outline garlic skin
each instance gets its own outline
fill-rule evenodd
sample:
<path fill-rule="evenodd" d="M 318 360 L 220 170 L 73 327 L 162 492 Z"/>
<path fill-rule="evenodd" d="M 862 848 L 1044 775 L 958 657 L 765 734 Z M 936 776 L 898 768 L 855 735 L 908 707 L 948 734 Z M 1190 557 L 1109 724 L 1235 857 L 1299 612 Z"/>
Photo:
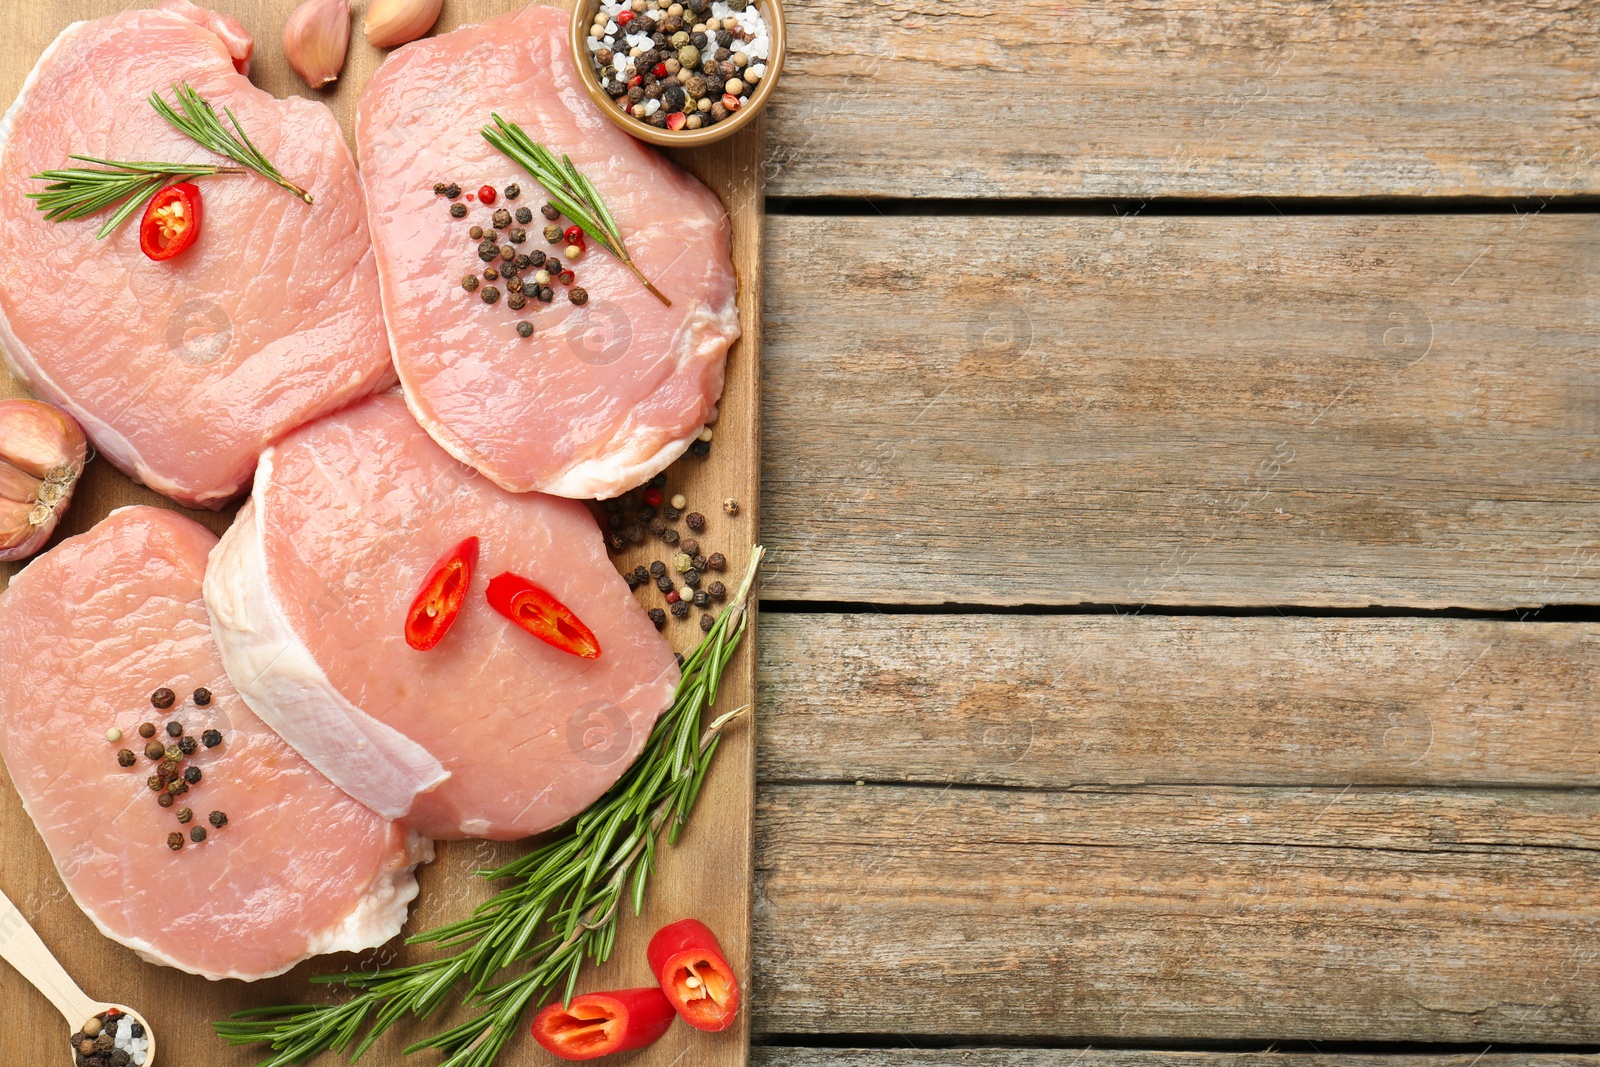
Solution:
<path fill-rule="evenodd" d="M 18 560 L 34 554 L 47 542 L 59 519 L 66 510 L 87 458 L 87 443 L 81 427 L 70 414 L 51 405 L 31 399 L 0 400 L 0 562 Z"/>
<path fill-rule="evenodd" d="M 425 35 L 438 18 L 443 0 L 373 0 L 364 22 L 364 31 L 369 43 L 375 47 L 386 48 L 406 43 Z"/>
<path fill-rule="evenodd" d="M 304 0 L 290 16 L 283 31 L 283 48 L 289 64 L 310 88 L 319 88 L 337 78 L 346 60 L 351 21 L 349 0 Z"/>

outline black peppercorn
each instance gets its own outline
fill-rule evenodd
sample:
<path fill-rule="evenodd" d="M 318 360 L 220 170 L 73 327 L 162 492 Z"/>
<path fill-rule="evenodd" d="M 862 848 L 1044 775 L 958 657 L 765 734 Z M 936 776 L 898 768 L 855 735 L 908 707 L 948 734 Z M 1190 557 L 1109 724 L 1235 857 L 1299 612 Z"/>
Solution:
<path fill-rule="evenodd" d="M 209 816 L 209 822 L 215 828 L 221 828 L 228 823 L 228 818 L 226 814 L 220 811 L 212 811 Z"/>
<path fill-rule="evenodd" d="M 726 559 L 723 553 L 716 552 L 709 555 L 707 560 L 709 568 L 716 571 L 721 571 L 725 569 L 726 565 Z"/>
<path fill-rule="evenodd" d="M 660 535 L 663 542 L 669 545 L 674 545 L 678 543 L 680 536 L 676 529 L 668 528 Z"/>
<path fill-rule="evenodd" d="M 174 738 L 181 737 L 184 732 L 182 725 L 176 721 L 169 721 L 165 726 L 165 731 L 167 735 Z"/>
<path fill-rule="evenodd" d="M 187 807 L 182 807 L 175 813 L 177 820 L 182 824 L 186 824 L 192 821 L 193 815 L 192 809 Z"/>
<path fill-rule="evenodd" d="M 660 517 L 650 519 L 647 525 L 650 532 L 657 535 L 663 533 L 667 527 L 666 522 Z"/>
<path fill-rule="evenodd" d="M 553 289 L 548 286 L 544 286 L 539 289 L 538 297 L 542 302 L 549 303 L 553 301 L 554 293 Z"/>
<path fill-rule="evenodd" d="M 553 256 L 548 256 L 544 264 L 544 269 L 548 271 L 551 275 L 557 275 L 563 271 L 562 263 L 560 259 Z"/>
<path fill-rule="evenodd" d="M 690 447 L 689 452 L 697 458 L 703 458 L 709 455 L 711 448 L 711 442 L 707 441 L 697 440 Z"/>
<path fill-rule="evenodd" d="M 151 791 L 160 792 L 164 790 L 166 782 L 158 775 L 152 775 L 147 778 L 147 786 Z"/>
<path fill-rule="evenodd" d="M 712 615 L 708 614 L 703 614 L 700 619 L 700 628 L 704 631 L 709 631 L 713 626 L 715 621 Z"/>
<path fill-rule="evenodd" d="M 519 321 L 516 326 L 516 330 L 520 337 L 525 338 L 531 337 L 534 332 L 534 328 L 531 322 L 525 321 Z"/>
<path fill-rule="evenodd" d="M 203 707 L 208 706 L 214 697 L 209 689 L 202 687 L 196 689 L 192 695 L 193 702 L 196 706 Z"/>
<path fill-rule="evenodd" d="M 671 112 L 681 111 L 686 103 L 687 95 L 682 87 L 678 85 L 672 85 L 666 89 L 662 97 L 664 110 Z"/>
<path fill-rule="evenodd" d="M 509 240 L 514 244 L 519 244 L 524 242 L 527 236 L 525 227 L 519 226 L 515 226 L 510 229 L 508 236 Z"/>
<path fill-rule="evenodd" d="M 628 90 L 627 99 L 632 103 L 636 104 L 641 102 L 645 97 L 645 91 L 642 85 L 634 85 Z"/>
<path fill-rule="evenodd" d="M 627 545 L 627 539 L 618 531 L 610 531 L 605 536 L 606 542 L 611 551 L 615 552 L 624 550 Z"/>
<path fill-rule="evenodd" d="M 541 250 L 534 249 L 527 253 L 528 267 L 539 268 L 543 266 L 547 259 L 547 255 Z"/>
<path fill-rule="evenodd" d="M 659 608 L 652 608 L 648 610 L 647 615 L 658 630 L 664 627 L 666 620 L 666 615 L 665 611 Z"/>
<path fill-rule="evenodd" d="M 454 199 L 460 196 L 462 191 L 459 184 L 452 182 L 445 187 L 444 195 L 451 199 Z"/>
<path fill-rule="evenodd" d="M 645 538 L 646 530 L 643 524 L 638 522 L 628 523 L 622 532 L 627 540 L 632 544 L 642 543 Z"/>
<path fill-rule="evenodd" d="M 672 591 L 674 587 L 673 580 L 668 576 L 663 574 L 656 577 L 656 583 L 658 590 L 663 593 L 667 593 Z"/>
<path fill-rule="evenodd" d="M 465 204 L 457 202 L 451 205 L 449 212 L 452 217 L 457 219 L 464 218 L 467 214 L 467 208 Z"/>
<path fill-rule="evenodd" d="M 139 725 L 138 732 L 140 736 L 147 739 L 153 737 L 157 731 L 155 724 L 146 722 Z"/>
<path fill-rule="evenodd" d="M 711 602 L 711 598 L 706 590 L 701 589 L 694 592 L 693 601 L 695 607 L 700 608 L 705 608 L 709 606 Z"/>
<path fill-rule="evenodd" d="M 487 304 L 493 304 L 497 302 L 501 294 L 498 288 L 492 285 L 484 288 L 481 294 L 481 299 Z"/>
<path fill-rule="evenodd" d="M 130 1037 L 135 1038 L 141 1038 L 146 1034 L 143 1025 L 137 1021 L 132 1021 L 130 1028 Z"/>
<path fill-rule="evenodd" d="M 191 828 L 190 833 L 190 840 L 196 843 L 201 843 L 205 841 L 207 836 L 207 832 L 205 828 L 201 826 L 196 826 Z"/>
<path fill-rule="evenodd" d="M 682 541 L 680 548 L 682 552 L 692 557 L 698 555 L 700 547 L 698 540 L 693 538 L 687 538 Z"/>
<path fill-rule="evenodd" d="M 706 520 L 704 515 L 698 512 L 690 512 L 685 518 L 686 525 L 692 530 L 697 532 L 705 530 Z"/>
<path fill-rule="evenodd" d="M 572 287 L 568 293 L 570 302 L 575 305 L 582 306 L 586 304 L 588 300 L 588 292 L 582 287 Z M 565 272 L 564 277 L 571 279 L 571 272 Z"/>
<path fill-rule="evenodd" d="M 503 193 L 507 200 L 515 200 L 519 198 L 521 190 L 519 185 L 515 183 L 511 183 L 504 187 Z"/>
<path fill-rule="evenodd" d="M 525 225 L 532 222 L 533 214 L 529 207 L 524 206 L 516 209 L 514 214 L 515 220 L 519 223 Z"/>
<path fill-rule="evenodd" d="M 659 81 L 655 81 L 645 86 L 645 97 L 648 99 L 660 99 L 666 91 Z M 655 114 L 661 116 L 664 123 L 665 119 L 665 114 L 664 110 L 658 110 Z"/>
<path fill-rule="evenodd" d="M 191 736 L 185 736 L 179 740 L 179 748 L 182 754 L 186 756 L 195 754 L 199 746 L 197 740 Z"/>
<path fill-rule="evenodd" d="M 174 851 L 182 850 L 184 842 L 183 835 L 177 831 L 169 834 L 167 841 L 167 846 Z"/>
<path fill-rule="evenodd" d="M 481 245 L 478 250 L 478 255 L 481 261 L 488 263 L 495 261 L 499 255 L 498 247 L 491 244 L 486 247 Z"/>
<path fill-rule="evenodd" d="M 162 687 L 154 691 L 150 698 L 151 705 L 159 709 L 166 709 L 172 707 L 176 699 L 175 693 L 170 688 Z"/>
<path fill-rule="evenodd" d="M 157 800 L 158 806 L 165 808 L 171 808 L 175 802 L 173 795 L 163 790 L 158 796 Z"/>
<path fill-rule="evenodd" d="M 510 293 L 507 299 L 507 307 L 514 311 L 520 310 L 526 305 L 527 299 L 525 295 L 520 291 L 515 291 Z"/>
<path fill-rule="evenodd" d="M 511 224 L 512 218 L 511 213 L 508 209 L 502 208 L 496 210 L 492 216 L 492 221 L 494 228 L 502 230 L 508 228 Z"/>
<path fill-rule="evenodd" d="M 189 784 L 181 778 L 177 778 L 167 784 L 166 791 L 174 797 L 182 795 L 188 791 Z"/>
<path fill-rule="evenodd" d="M 675 618 L 680 619 L 686 618 L 690 612 L 691 606 L 689 602 L 681 599 L 670 606 L 671 613 Z"/>
<path fill-rule="evenodd" d="M 708 585 L 706 590 L 712 599 L 720 601 L 726 598 L 726 588 L 721 581 L 714 581 Z"/>
<path fill-rule="evenodd" d="M 649 575 L 659 578 L 666 574 L 666 565 L 660 560 L 652 562 L 649 566 Z"/>
<path fill-rule="evenodd" d="M 470 237 L 474 240 L 481 240 L 484 236 L 484 229 L 479 225 L 473 225 L 469 230 Z"/>
<path fill-rule="evenodd" d="M 493 267 L 488 267 L 484 272 L 483 277 L 485 281 L 497 281 L 500 277 L 500 271 Z"/>
<path fill-rule="evenodd" d="M 134 765 L 137 757 L 131 750 L 123 749 L 117 753 L 117 759 L 120 766 L 126 768 Z"/>
<path fill-rule="evenodd" d="M 632 571 L 624 573 L 624 578 L 630 590 L 631 591 L 636 590 L 641 583 L 637 579 Z"/>
<path fill-rule="evenodd" d="M 704 49 L 707 43 L 707 35 L 703 32 L 692 32 L 690 35 L 690 42 L 697 49 Z"/>
<path fill-rule="evenodd" d="M 478 277 L 472 273 L 464 276 L 461 282 L 461 286 L 466 292 L 471 293 L 477 290 L 480 284 Z"/>
<path fill-rule="evenodd" d="M 699 572 L 703 573 L 709 569 L 709 560 L 704 554 L 694 555 L 691 562 L 694 569 Z"/>
<path fill-rule="evenodd" d="M 682 514 L 681 509 L 669 505 L 665 505 L 662 510 L 663 517 L 669 521 L 676 521 Z"/>
<path fill-rule="evenodd" d="M 202 772 L 200 768 L 195 766 L 189 766 L 183 772 L 183 780 L 190 785 L 198 784 L 201 780 L 202 776 Z"/>
<path fill-rule="evenodd" d="M 547 202 L 541 208 L 541 213 L 543 217 L 552 222 L 556 220 L 560 217 L 560 211 L 552 204 Z"/>
<path fill-rule="evenodd" d="M 434 195 L 443 195 L 448 187 L 445 182 L 436 182 L 433 187 Z"/>
<path fill-rule="evenodd" d="M 644 566 L 640 565 L 635 567 L 631 573 L 636 578 L 640 584 L 646 583 L 651 577 L 648 571 Z"/>
<path fill-rule="evenodd" d="M 165 756 L 165 747 L 164 743 L 158 740 L 151 740 L 146 746 L 144 751 L 147 758 L 156 762 Z"/>
<path fill-rule="evenodd" d="M 683 573 L 682 578 L 685 585 L 692 589 L 697 588 L 701 581 L 701 574 L 691 567 Z"/>
<path fill-rule="evenodd" d="M 222 735 L 218 730 L 212 729 L 207 729 L 202 735 L 202 741 L 207 748 L 214 748 L 221 744 L 222 740 Z"/>

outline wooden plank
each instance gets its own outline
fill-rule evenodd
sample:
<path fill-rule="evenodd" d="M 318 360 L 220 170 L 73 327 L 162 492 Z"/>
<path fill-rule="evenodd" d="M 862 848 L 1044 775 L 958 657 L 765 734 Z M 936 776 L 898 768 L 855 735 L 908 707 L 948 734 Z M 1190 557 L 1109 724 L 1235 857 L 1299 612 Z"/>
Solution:
<path fill-rule="evenodd" d="M 1379 4 L 1318 0 L 1066 0 L 1057 4 L 973 5 L 944 0 L 911 5 L 895 0 L 822 0 L 800 6 L 793 16 L 782 92 L 773 104 L 772 192 L 787 196 L 1042 197 L 1483 195 L 1543 197 L 1600 190 L 1600 102 L 1592 90 L 1600 69 L 1592 44 L 1600 33 L 1600 9 L 1567 0 L 1400 0 Z"/>
<path fill-rule="evenodd" d="M 255 985 L 210 982 L 139 962 L 132 953 L 103 939 L 67 896 L 10 783 L 0 772 L 0 840 L 7 849 L 0 884 L 91 994 L 121 1000 L 142 1010 L 159 1030 L 165 1061 L 241 1066 L 260 1062 L 257 1050 L 227 1050 L 211 1034 L 208 1022 L 250 1005 L 302 1002 L 316 993 L 304 980 L 307 975 L 423 958 L 393 943 L 373 953 L 312 960 L 284 977 Z M 675 465 L 669 483 L 713 517 L 716 543 L 740 574 L 758 529 L 760 302 L 762 278 L 764 131 L 761 122 L 720 144 L 674 156 L 720 194 L 734 222 L 734 261 L 741 280 L 740 307 L 744 336 L 731 353 L 712 457 Z M 649 980 L 643 948 L 654 928 L 691 912 L 716 928 L 731 962 L 742 975 L 749 969 L 754 759 L 754 731 L 736 726 L 725 737 L 692 823 L 677 849 L 663 849 L 644 917 L 625 920 L 610 968 L 585 980 L 637 986 Z M 208 6 L 237 13 L 257 40 L 252 81 L 279 96 L 296 93 L 328 102 L 350 138 L 358 91 L 383 58 L 361 36 L 359 4 L 345 74 L 327 92 L 309 91 L 288 69 L 279 44 L 282 24 L 298 0 L 217 0 Z M 122 10 L 123 0 L 5 0 L 0 7 L 8 28 L 0 49 L 0 98 L 10 101 L 41 51 L 68 22 Z M 416 930 L 462 917 L 486 892 L 471 872 L 516 855 L 520 847 L 461 841 L 440 846 L 440 860 L 421 872 L 422 892 L 409 929 Z M 642 1067 L 666 1067 L 692 1052 L 694 1064 L 733 1067 L 748 1062 L 747 1013 L 735 1029 L 713 1036 L 684 1027 L 633 1060 Z M 91 463 L 59 537 L 85 530 L 115 507 L 136 503 L 176 506 L 132 483 L 102 461 Z M 0 971 L 0 997 L 7 1006 L 0 1037 L 18 1046 L 56 1039 L 60 1022 L 16 974 Z M 754 699 L 754 629 L 724 675 L 718 709 L 733 709 Z M 451 0 L 437 28 L 439 32 L 523 6 L 514 0 Z M 398 1063 L 402 1045 L 443 1025 L 437 1018 L 425 1028 L 402 1023 L 368 1058 Z M 505 1062 L 528 1062 L 540 1053 L 523 1028 Z M 679 649 L 691 647 L 701 634 L 686 622 L 670 630 Z M 231 519 L 231 514 L 186 512 L 220 532 Z M 731 496 L 743 505 L 737 520 L 724 517 L 717 506 Z M 0 396 L 23 393 L 0 371 Z M 18 567 L 0 564 L 0 587 Z"/>
<path fill-rule="evenodd" d="M 758 1033 L 980 1034 L 1079 1042 L 1280 1039 L 1556 1043 L 1594 1043 L 1600 1036 L 1600 1002 L 1593 996 L 1600 920 L 1590 903 L 1600 891 L 1600 798 L 1591 792 L 1141 787 L 1125 791 L 1046 791 L 895 787 L 780 786 L 763 789 L 758 814 L 758 937 L 754 1000 Z"/>
<path fill-rule="evenodd" d="M 1077 784 L 1200 783 L 1227 785 L 1433 785 L 1600 786 L 1600 734 L 1593 695 L 1600 687 L 1600 625 L 1441 619 L 1351 619 L 1258 617 L 811 615 L 771 616 L 761 653 L 759 774 L 762 781 L 875 781 L 1047 788 Z"/>
<path fill-rule="evenodd" d="M 1494 1052 L 1381 1054 L 1178 1051 L 1129 1050 L 1084 1048 L 943 1048 L 939 1049 L 871 1048 L 863 1049 L 788 1047 L 777 1046 L 756 1048 L 752 1061 L 759 1067 L 1597 1067 L 1600 1056 L 1569 1053 Z"/>
<path fill-rule="evenodd" d="M 1111 218 L 775 217 L 769 221 L 766 390 L 765 536 L 779 551 L 766 588 L 770 598 L 905 602 L 1487 607 L 1600 602 L 1600 363 L 1600 216 L 1511 216 Z"/>

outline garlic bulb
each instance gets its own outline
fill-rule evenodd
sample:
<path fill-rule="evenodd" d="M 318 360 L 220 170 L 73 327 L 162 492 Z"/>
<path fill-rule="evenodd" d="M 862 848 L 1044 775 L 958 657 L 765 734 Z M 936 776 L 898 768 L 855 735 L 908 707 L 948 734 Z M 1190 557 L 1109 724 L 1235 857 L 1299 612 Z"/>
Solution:
<path fill-rule="evenodd" d="M 318 88 L 337 78 L 345 62 L 350 32 L 350 0 L 305 0 L 291 14 L 284 28 L 283 43 L 286 58 L 293 69 L 311 88 Z"/>
<path fill-rule="evenodd" d="M 384 48 L 403 44 L 423 36 L 433 26 L 439 15 L 443 0 L 373 0 L 364 23 L 364 30 L 369 43 L 376 47 Z"/>
<path fill-rule="evenodd" d="M 45 545 L 68 503 L 86 461 L 87 447 L 83 431 L 75 419 L 65 411 L 34 399 L 0 400 L 0 562 L 27 558 Z"/>

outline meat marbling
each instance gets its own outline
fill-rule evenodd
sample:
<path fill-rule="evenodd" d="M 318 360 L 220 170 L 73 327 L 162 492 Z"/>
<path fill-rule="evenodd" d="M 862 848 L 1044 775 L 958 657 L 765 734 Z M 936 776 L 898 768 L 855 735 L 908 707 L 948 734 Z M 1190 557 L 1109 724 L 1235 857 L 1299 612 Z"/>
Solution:
<path fill-rule="evenodd" d="M 42 397 L 69 409 L 105 457 L 148 486 L 186 505 L 218 508 L 245 489 L 260 448 L 296 426 L 392 381 L 359 176 L 336 122 L 324 104 L 298 98 L 277 101 L 244 78 L 252 42 L 237 21 L 179 0 L 68 26 L 40 58 L 0 128 L 0 345 L 14 374 Z M 313 190 L 311 206 L 254 173 L 198 179 L 204 201 L 204 227 L 195 245 L 172 260 L 154 263 L 140 253 L 137 213 L 103 241 L 93 239 L 106 213 L 75 221 L 48 222 L 24 194 L 45 188 L 31 174 L 72 165 L 69 153 L 116 159 L 227 163 L 167 125 L 145 101 L 185 80 L 217 108 L 232 107 L 247 134 L 287 177 Z"/>
<path fill-rule="evenodd" d="M 398 397 L 383 394 L 302 428 L 263 454 L 250 500 L 219 545 L 206 580 L 206 598 L 228 673 L 253 708 L 302 754 L 351 795 L 431 837 L 516 839 L 555 826 L 587 807 L 626 770 L 671 699 L 679 676 L 675 658 L 607 557 L 598 525 L 582 504 L 541 494 L 510 494 L 444 453 L 415 423 Z M 538 641 L 489 608 L 484 592 L 489 579 L 512 570 L 545 587 L 593 629 L 603 649 L 598 660 L 585 660 Z M 476 534 L 482 553 L 461 615 L 439 646 L 417 652 L 404 641 L 402 621 L 425 575 L 447 549 Z"/>
<path fill-rule="evenodd" d="M 428 843 L 349 798 L 293 751 L 246 707 L 223 673 L 201 596 L 202 573 L 217 538 L 196 523 L 170 511 L 136 506 L 115 512 L 90 531 L 62 542 L 14 577 L 0 600 L 0 750 L 13 781 L 75 900 L 103 933 L 151 960 L 210 978 L 258 979 L 280 973 L 310 955 L 378 946 L 398 932 L 417 889 L 412 866 L 431 856 Z M 193 734 L 217 726 L 224 744 L 189 757 L 204 776 L 173 808 L 161 808 L 145 782 L 156 766 L 144 757 L 138 725 L 178 720 Z M 175 690 L 181 702 L 165 713 L 151 707 L 150 694 L 160 686 Z M 200 686 L 213 692 L 211 705 L 196 708 L 187 697 Z M 116 753 L 124 746 L 138 754 L 134 766 L 121 768 Z M 214 830 L 207 822 L 213 809 L 227 813 L 227 826 Z M 183 849 L 171 852 L 166 838 L 175 831 L 186 835 Z M 197 813 L 191 826 L 179 825 L 178 805 Z M 209 831 L 206 843 L 188 842 L 192 826 Z M 103 736 L 112 726 L 123 732 L 117 744 Z"/>
<path fill-rule="evenodd" d="M 739 333 L 728 218 L 714 194 L 690 175 L 612 125 L 586 96 L 569 52 L 566 11 L 537 5 L 483 23 L 412 43 L 392 52 L 360 96 L 356 130 L 391 347 L 408 404 L 418 421 L 446 450 L 514 493 L 534 490 L 575 498 L 609 498 L 648 479 L 684 452 L 714 413 L 722 390 L 727 349 Z M 455 181 L 466 189 L 519 183 L 522 199 L 496 208 L 532 207 L 527 242 L 514 248 L 565 256 L 543 240 L 542 191 L 534 180 L 480 137 L 492 110 L 521 126 L 530 137 L 572 160 L 599 188 L 640 268 L 673 300 L 666 308 L 594 241 L 574 268 L 589 303 L 575 307 L 560 286 L 551 305 L 532 300 L 521 313 L 462 290 L 461 278 L 484 267 L 466 230 L 474 223 L 491 227 L 491 210 L 473 203 L 467 218 L 454 220 L 433 184 Z M 518 319 L 531 321 L 537 332 L 525 341 L 514 332 Z"/>

